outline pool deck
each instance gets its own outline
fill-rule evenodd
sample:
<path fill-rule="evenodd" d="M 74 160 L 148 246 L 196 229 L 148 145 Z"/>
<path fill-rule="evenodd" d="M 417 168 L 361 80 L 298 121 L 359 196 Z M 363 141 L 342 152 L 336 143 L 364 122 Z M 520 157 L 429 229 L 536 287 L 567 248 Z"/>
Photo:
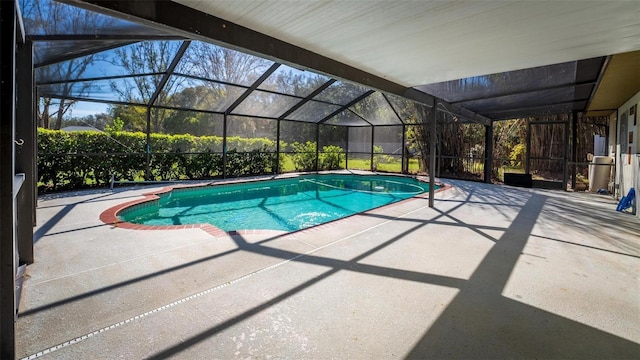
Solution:
<path fill-rule="evenodd" d="M 133 230 L 100 221 L 101 212 L 164 186 L 117 188 L 48 195 L 38 199 L 35 262 L 27 267 L 17 323 L 17 356 L 47 359 L 231 359 L 235 358 L 338 359 L 640 359 L 640 221 L 635 216 L 615 211 L 615 201 L 609 197 L 590 194 L 527 189 L 443 179 L 453 187 L 436 194 L 435 208 L 429 208 L 427 198 L 414 199 L 295 233 L 251 232 L 214 235 L 200 228 L 176 230 Z"/>

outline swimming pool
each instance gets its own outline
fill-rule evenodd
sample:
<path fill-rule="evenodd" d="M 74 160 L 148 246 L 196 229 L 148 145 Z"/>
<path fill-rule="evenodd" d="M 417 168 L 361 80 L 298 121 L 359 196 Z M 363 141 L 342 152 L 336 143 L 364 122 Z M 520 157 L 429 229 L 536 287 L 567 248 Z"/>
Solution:
<path fill-rule="evenodd" d="M 317 225 L 413 197 L 429 191 L 429 184 L 411 177 L 376 175 L 360 175 L 314 174 L 271 180 L 181 188 L 158 194 L 155 200 L 131 206 L 118 211 L 117 217 L 120 221 L 151 226 L 170 226 L 192 224 L 210 224 L 225 231 L 260 229 L 267 230 L 294 231 Z"/>

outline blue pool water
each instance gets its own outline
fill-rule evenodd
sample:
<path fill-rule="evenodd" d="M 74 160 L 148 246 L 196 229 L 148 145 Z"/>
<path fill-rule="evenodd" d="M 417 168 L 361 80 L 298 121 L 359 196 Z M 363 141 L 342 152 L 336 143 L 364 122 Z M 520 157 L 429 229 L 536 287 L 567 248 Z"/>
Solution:
<path fill-rule="evenodd" d="M 117 213 L 120 220 L 132 223 L 150 225 L 177 225 L 209 223 L 225 231 L 259 229 L 293 231 L 324 223 L 415 196 L 428 191 L 429 185 L 412 178 L 392 176 L 335 175 L 308 175 L 284 179 L 178 189 L 160 195 L 160 200 L 153 202 L 134 206 Z"/>

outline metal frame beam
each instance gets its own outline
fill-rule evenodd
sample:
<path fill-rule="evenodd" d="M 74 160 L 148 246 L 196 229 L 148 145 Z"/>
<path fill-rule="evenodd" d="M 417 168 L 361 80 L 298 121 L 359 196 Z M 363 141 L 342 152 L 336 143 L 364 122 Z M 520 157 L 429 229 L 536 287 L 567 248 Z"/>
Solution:
<path fill-rule="evenodd" d="M 382 95 L 385 100 L 389 106 L 392 110 L 396 117 L 399 119 L 400 122 L 401 123 L 396 125 L 406 125 L 402 118 L 399 114 L 396 109 L 385 94 L 383 92 Z"/>
<path fill-rule="evenodd" d="M 98 103 L 106 104 L 121 105 L 137 106 L 141 107 L 145 107 L 148 105 L 141 103 L 131 103 L 126 101 L 108 100 L 103 100 L 87 98 L 80 97 L 74 96 L 61 96 L 60 94 L 56 94 L 39 91 L 39 97 L 48 97 L 58 99 L 64 99 L 76 101 L 82 101 Z M 162 108 L 175 109 L 170 107 L 164 107 L 155 105 L 154 108 Z M 199 111 L 197 110 L 191 110 L 194 111 Z"/>
<path fill-rule="evenodd" d="M 279 117 L 278 120 L 285 120 L 287 116 L 291 115 L 294 112 L 330 86 L 337 80 L 333 79 L 330 79 L 303 99 L 293 106 Z"/>
<path fill-rule="evenodd" d="M 517 108 L 498 110 L 488 111 L 484 112 L 491 115 L 496 114 L 506 113 L 514 111 L 527 111 L 539 109 L 545 110 L 547 108 L 551 106 L 568 105 L 573 105 L 575 108 L 575 104 L 581 102 L 588 101 L 588 99 L 577 99 L 570 101 L 553 103 L 536 106 Z M 504 120 L 501 118 L 493 118 L 493 120 Z M 567 113 L 563 111 L 559 113 L 565 114 L 563 113 Z M 509 119 L 513 117 L 508 117 L 504 119 Z"/>
<path fill-rule="evenodd" d="M 89 49 L 84 51 L 75 52 L 71 54 L 68 54 L 35 64 L 34 67 L 38 68 L 78 58 L 95 54 L 101 52 L 137 43 L 134 41 L 131 42 L 125 42 L 117 44 L 111 44 L 107 46 Z"/>
<path fill-rule="evenodd" d="M 544 87 L 535 88 L 535 89 L 507 92 L 485 96 L 481 97 L 458 100 L 450 102 L 450 104 L 462 104 L 470 102 L 488 100 L 504 97 L 508 97 L 510 96 L 528 94 L 543 91 L 553 90 L 567 88 L 572 88 L 586 86 L 594 86 L 598 82 L 594 81 L 587 81 L 579 83 L 568 83 L 559 85 Z"/>
<path fill-rule="evenodd" d="M 348 111 L 354 115 L 359 118 L 367 124 L 368 125 L 361 125 L 364 126 L 388 126 L 386 125 L 374 125 L 368 120 L 356 112 L 352 110 L 349 108 L 348 108 L 344 110 L 347 111 Z M 402 124 L 397 124 L 395 125 L 389 125 L 392 126 L 399 126 Z"/>
<path fill-rule="evenodd" d="M 152 95 L 149 101 L 148 106 L 153 106 L 159 95 L 164 88 L 169 78 L 173 73 L 178 64 L 192 41 L 184 41 L 181 45 L 169 66 L 164 74 L 164 75 L 157 87 L 155 91 Z"/>
<path fill-rule="evenodd" d="M 340 108 L 336 110 L 319 121 L 316 123 L 320 124 L 324 123 L 333 117 L 352 106 L 361 101 L 375 92 L 376 91 L 370 90 L 364 93 L 358 97 L 357 97 L 348 103 L 344 105 Z"/>
<path fill-rule="evenodd" d="M 128 75 L 116 75 L 100 77 L 80 78 L 65 80 L 59 80 L 37 83 L 36 86 L 42 86 L 64 84 L 69 84 L 81 82 L 88 82 L 108 80 L 119 79 L 124 79 L 138 77 L 153 76 L 162 75 L 166 72 L 155 72 L 153 73 L 130 74 Z"/>
<path fill-rule="evenodd" d="M 184 36 L 172 35 L 151 35 L 129 34 L 53 34 L 39 35 L 28 35 L 27 39 L 37 42 L 46 41 L 94 41 L 98 42 L 108 40 L 119 40 L 135 42 L 153 40 L 188 40 Z"/>
<path fill-rule="evenodd" d="M 257 80 L 234 101 L 225 111 L 227 115 L 233 112 L 248 96 L 262 84 L 265 80 L 279 68 L 281 64 L 277 63 L 273 63 L 271 67 L 264 72 Z"/>
<path fill-rule="evenodd" d="M 438 111 L 443 111 L 459 117 L 467 119 L 473 122 L 481 124 L 486 126 L 492 124 L 492 119 L 474 112 L 459 105 L 449 103 L 443 100 L 438 99 L 436 104 L 440 104 L 444 109 L 438 109 Z"/>

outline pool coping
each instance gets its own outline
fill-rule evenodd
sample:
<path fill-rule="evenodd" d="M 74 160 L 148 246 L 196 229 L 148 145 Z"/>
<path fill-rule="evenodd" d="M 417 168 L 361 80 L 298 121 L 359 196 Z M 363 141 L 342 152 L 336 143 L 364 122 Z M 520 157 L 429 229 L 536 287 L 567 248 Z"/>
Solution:
<path fill-rule="evenodd" d="M 248 179 L 237 178 L 221 181 L 189 184 L 173 185 L 164 187 L 160 190 L 156 190 L 142 194 L 143 198 L 125 202 L 111 207 L 102 212 L 99 217 L 102 222 L 113 227 L 132 230 L 171 230 L 200 229 L 214 237 L 240 235 L 262 234 L 273 235 L 280 235 L 313 230 L 326 226 L 332 225 L 337 222 L 346 220 L 358 215 L 363 214 L 372 213 L 418 199 L 425 199 L 429 197 L 429 192 L 424 193 L 386 205 L 381 206 L 299 230 L 289 231 L 266 229 L 242 229 L 227 231 L 221 229 L 211 224 L 206 223 L 179 225 L 145 225 L 132 223 L 121 220 L 117 217 L 118 213 L 132 206 L 150 202 L 160 199 L 160 195 L 179 189 L 236 184 L 254 182 L 278 179 L 273 177 L 262 179 Z M 445 191 L 450 189 L 454 186 L 436 180 L 436 185 L 441 187 L 433 191 L 435 193 Z M 419 181 L 425 182 L 426 177 L 422 176 L 411 177 Z M 296 177 L 300 175 L 292 176 L 290 175 L 282 178 Z M 393 174 L 392 176 L 405 176 L 401 175 Z"/>

